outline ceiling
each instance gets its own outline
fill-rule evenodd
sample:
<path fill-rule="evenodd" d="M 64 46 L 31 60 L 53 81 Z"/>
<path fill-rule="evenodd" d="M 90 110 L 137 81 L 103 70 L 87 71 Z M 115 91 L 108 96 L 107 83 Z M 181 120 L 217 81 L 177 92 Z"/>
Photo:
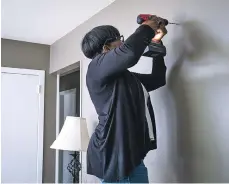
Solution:
<path fill-rule="evenodd" d="M 51 45 L 57 40 L 59 39 L 87 20 L 94 15 L 114 1 L 115 0 L 1 0 L 2 5 L 1 9 L 2 13 L 2 18 L 1 37 L 3 38 L 22 41 L 45 44 Z"/>

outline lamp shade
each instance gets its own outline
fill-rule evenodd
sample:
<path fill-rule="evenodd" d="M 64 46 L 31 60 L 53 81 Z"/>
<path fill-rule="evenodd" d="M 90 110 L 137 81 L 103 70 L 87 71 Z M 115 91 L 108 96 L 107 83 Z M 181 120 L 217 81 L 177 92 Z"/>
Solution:
<path fill-rule="evenodd" d="M 85 118 L 77 117 L 67 116 L 62 129 L 61 130 L 58 136 L 50 148 L 55 149 L 73 151 L 86 151 L 88 146 L 89 140 L 89 135 L 88 135 L 86 119 Z"/>

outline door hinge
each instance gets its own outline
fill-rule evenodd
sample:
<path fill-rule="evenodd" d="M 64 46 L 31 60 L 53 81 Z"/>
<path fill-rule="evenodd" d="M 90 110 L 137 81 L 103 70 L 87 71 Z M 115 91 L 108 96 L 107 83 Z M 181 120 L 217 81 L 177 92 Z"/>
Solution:
<path fill-rule="evenodd" d="M 37 93 L 40 94 L 41 94 L 41 91 L 42 87 L 43 86 L 39 85 L 37 87 Z"/>

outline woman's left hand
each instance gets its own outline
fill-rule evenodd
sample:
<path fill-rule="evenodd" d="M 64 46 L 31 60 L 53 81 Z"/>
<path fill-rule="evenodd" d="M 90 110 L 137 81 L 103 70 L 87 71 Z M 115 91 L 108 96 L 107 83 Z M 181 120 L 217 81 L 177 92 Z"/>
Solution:
<path fill-rule="evenodd" d="M 163 37 L 167 34 L 167 30 L 165 26 L 163 25 L 161 25 L 160 28 L 155 31 L 155 35 L 153 39 L 153 41 L 160 42 Z"/>

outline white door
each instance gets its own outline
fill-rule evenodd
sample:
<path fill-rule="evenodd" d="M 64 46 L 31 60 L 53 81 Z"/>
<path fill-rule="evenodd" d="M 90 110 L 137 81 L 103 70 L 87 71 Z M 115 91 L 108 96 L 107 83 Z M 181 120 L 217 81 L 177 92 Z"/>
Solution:
<path fill-rule="evenodd" d="M 1 107 L 1 157 L 1 183 L 42 183 L 43 143 L 44 103 L 44 71 L 8 68 L 2 68 L 1 75 L 1 100 L 2 98 Z"/>

